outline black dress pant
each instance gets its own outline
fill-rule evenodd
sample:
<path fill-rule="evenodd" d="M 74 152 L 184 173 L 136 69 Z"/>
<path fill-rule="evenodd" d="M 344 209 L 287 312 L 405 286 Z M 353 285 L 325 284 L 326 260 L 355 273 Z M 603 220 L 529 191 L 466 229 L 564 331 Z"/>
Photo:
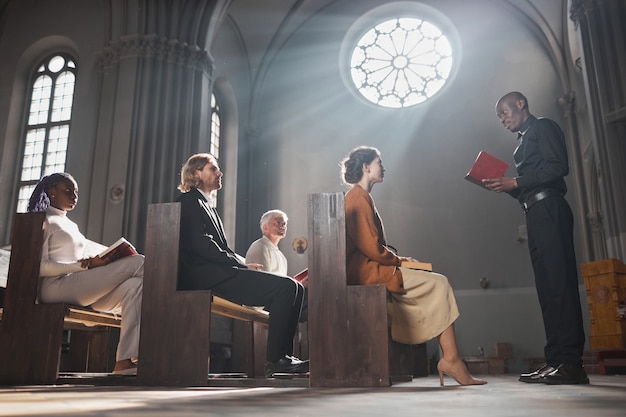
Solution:
<path fill-rule="evenodd" d="M 274 362 L 293 353 L 293 343 L 303 303 L 304 287 L 296 281 L 290 278 L 261 271 L 246 269 L 239 269 L 236 275 L 211 288 L 215 293 L 233 302 L 250 306 L 264 306 L 270 314 L 267 347 L 267 362 Z"/>
<path fill-rule="evenodd" d="M 578 272 L 573 241 L 573 217 L 569 204 L 562 196 L 553 196 L 535 203 L 526 214 L 529 247 L 535 278 L 535 282 L 542 313 L 546 337 L 544 352 L 548 364 L 555 367 L 561 364 L 581 365 L 585 341 L 579 292 Z"/>

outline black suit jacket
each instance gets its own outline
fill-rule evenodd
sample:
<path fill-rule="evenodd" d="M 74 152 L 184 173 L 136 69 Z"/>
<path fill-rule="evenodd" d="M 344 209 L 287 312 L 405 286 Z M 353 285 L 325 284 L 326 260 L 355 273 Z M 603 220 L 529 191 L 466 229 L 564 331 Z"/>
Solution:
<path fill-rule="evenodd" d="M 209 206 L 204 196 L 197 189 L 193 188 L 189 192 L 181 194 L 176 200 L 181 203 L 180 257 L 179 289 L 210 289 L 225 280 L 235 276 L 240 268 L 248 268 L 227 244 L 222 223 L 217 212 Z"/>

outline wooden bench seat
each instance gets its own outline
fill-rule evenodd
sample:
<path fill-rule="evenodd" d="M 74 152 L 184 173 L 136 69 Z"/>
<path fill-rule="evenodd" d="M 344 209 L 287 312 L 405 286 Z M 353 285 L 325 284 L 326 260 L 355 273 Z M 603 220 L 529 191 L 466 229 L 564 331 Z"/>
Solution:
<path fill-rule="evenodd" d="M 265 325 L 269 325 L 269 313 L 266 311 L 262 311 L 252 308 L 234 303 L 218 296 L 214 295 L 212 300 L 211 311 L 213 313 L 239 320 L 257 322 Z"/>
<path fill-rule="evenodd" d="M 65 328 L 83 329 L 98 326 L 117 327 L 117 328 L 121 327 L 121 316 L 100 312 L 87 308 L 65 304 L 66 308 L 64 315 Z M 3 308 L 0 308 L 0 321 L 2 321 L 3 313 Z"/>

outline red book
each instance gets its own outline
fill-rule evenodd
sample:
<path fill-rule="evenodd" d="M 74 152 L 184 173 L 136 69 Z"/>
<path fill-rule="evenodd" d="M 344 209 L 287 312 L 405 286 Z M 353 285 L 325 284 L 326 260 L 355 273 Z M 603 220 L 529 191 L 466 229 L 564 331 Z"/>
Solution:
<path fill-rule="evenodd" d="M 134 246 L 123 237 L 121 238 L 98 255 L 102 259 L 109 263 L 124 257 L 134 255 L 138 253 Z"/>
<path fill-rule="evenodd" d="M 305 268 L 305 269 L 295 275 L 294 276 L 293 278 L 299 282 L 308 277 L 308 268 Z"/>
<path fill-rule="evenodd" d="M 487 188 L 482 182 L 483 179 L 499 178 L 503 177 L 509 166 L 508 163 L 484 151 L 480 151 L 470 171 L 466 174 L 465 179 L 484 188 Z"/>

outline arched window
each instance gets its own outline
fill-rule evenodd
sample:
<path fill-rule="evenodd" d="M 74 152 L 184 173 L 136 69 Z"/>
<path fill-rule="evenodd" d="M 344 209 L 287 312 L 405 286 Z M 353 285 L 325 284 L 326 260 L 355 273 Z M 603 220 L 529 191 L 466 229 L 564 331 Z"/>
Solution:
<path fill-rule="evenodd" d="M 342 48 L 341 55 L 349 67 L 349 80 L 358 95 L 379 106 L 390 108 L 406 108 L 422 103 L 435 96 L 452 77 L 458 65 L 460 50 L 457 33 L 449 19 L 435 9 L 421 3 L 393 2 L 376 8 L 367 13 L 356 21 L 349 30 Z"/>
<path fill-rule="evenodd" d="M 218 103 L 214 92 L 211 96 L 211 130 L 210 153 L 219 159 L 220 140 L 221 132 L 221 122 L 220 107 Z"/>
<path fill-rule="evenodd" d="M 215 93 L 211 93 L 211 121 L 210 144 L 210 148 L 209 152 L 216 158 L 219 160 L 220 143 L 221 131 L 221 122 L 220 107 L 217 101 Z M 217 191 L 213 191 L 212 194 L 213 199 L 211 203 L 213 207 L 217 207 Z"/>
<path fill-rule="evenodd" d="M 374 103 L 386 107 L 408 107 L 425 101 L 441 89 L 450 74 L 452 66 L 452 49 L 447 37 L 432 23 L 415 18 L 395 18 L 376 25 L 362 37 L 353 52 L 351 63 L 352 78 L 356 86 L 363 96 Z"/>
<path fill-rule="evenodd" d="M 28 116 L 26 121 L 25 138 L 20 178 L 18 185 L 19 189 L 17 207 L 17 212 L 26 212 L 29 198 L 36 184 L 42 176 L 65 170 L 66 156 L 72 110 L 76 72 L 75 62 L 68 56 L 61 54 L 57 54 L 48 58 L 40 64 L 33 77 L 30 99 Z"/>

